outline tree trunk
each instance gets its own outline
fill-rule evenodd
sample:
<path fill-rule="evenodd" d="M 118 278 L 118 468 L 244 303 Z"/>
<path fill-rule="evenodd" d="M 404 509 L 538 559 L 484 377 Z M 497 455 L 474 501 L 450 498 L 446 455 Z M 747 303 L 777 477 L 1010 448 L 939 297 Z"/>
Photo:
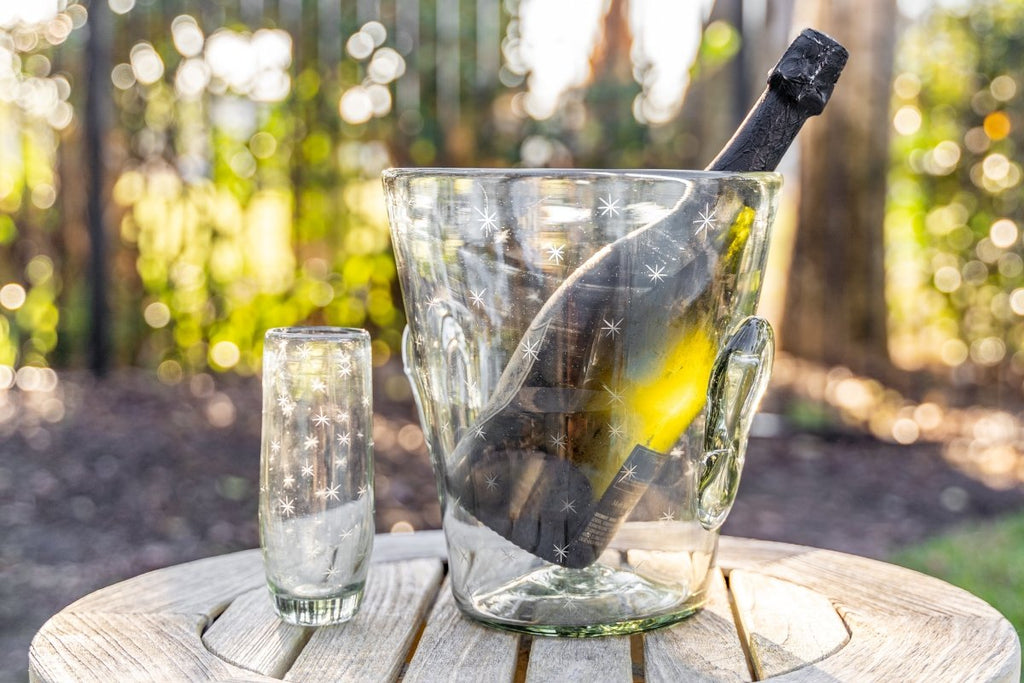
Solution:
<path fill-rule="evenodd" d="M 849 62 L 823 115 L 809 121 L 800 138 L 800 193 L 797 228 L 787 286 L 785 310 L 780 334 L 781 348 L 797 356 L 827 364 L 843 364 L 856 372 L 888 380 L 894 376 L 887 349 L 883 240 L 883 226 L 889 134 L 889 97 L 893 63 L 896 13 L 894 0 L 840 0 L 816 3 L 813 15 L 797 18 L 833 36 L 850 50 Z"/>

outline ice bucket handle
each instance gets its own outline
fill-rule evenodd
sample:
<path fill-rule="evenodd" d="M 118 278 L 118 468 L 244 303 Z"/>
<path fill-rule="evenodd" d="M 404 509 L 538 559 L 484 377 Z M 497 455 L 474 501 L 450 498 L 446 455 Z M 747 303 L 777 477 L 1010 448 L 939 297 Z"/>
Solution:
<path fill-rule="evenodd" d="M 752 316 L 745 319 L 727 339 L 713 366 L 707 393 L 707 414 L 704 439 L 704 451 L 698 483 L 698 517 L 703 527 L 715 531 L 724 523 L 735 499 L 745 458 L 745 452 L 751 424 L 770 377 L 774 355 L 774 335 L 771 325 L 763 318 Z"/>

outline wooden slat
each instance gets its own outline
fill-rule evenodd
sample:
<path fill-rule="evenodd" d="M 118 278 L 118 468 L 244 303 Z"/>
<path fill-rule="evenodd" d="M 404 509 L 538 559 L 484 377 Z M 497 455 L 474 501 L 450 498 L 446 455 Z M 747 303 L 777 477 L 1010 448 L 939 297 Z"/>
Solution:
<path fill-rule="evenodd" d="M 265 580 L 261 553 L 257 550 L 249 550 L 222 556 L 206 558 L 147 573 L 92 593 L 69 606 L 66 610 L 71 612 L 134 613 L 145 612 L 165 614 L 202 614 L 210 616 L 220 613 L 237 595 L 263 585 Z"/>
<path fill-rule="evenodd" d="M 754 675 L 761 679 L 786 673 L 825 659 L 845 645 L 849 638 L 849 632 L 827 597 L 798 585 L 743 570 L 736 570 L 730 573 L 729 586 L 734 601 L 740 634 L 746 643 Z"/>
<path fill-rule="evenodd" d="M 279 679 L 283 677 L 309 638 L 312 630 L 283 622 L 277 615 L 268 589 L 263 586 L 239 596 L 202 636 L 203 643 L 209 651 L 227 661 L 246 669 Z"/>
<path fill-rule="evenodd" d="M 598 683 L 629 683 L 632 679 L 632 667 L 629 637 L 623 636 L 576 639 L 541 637 L 534 638 L 526 674 L 526 683 L 546 683 L 552 681 L 583 681 Z"/>
<path fill-rule="evenodd" d="M 473 683 L 480 681 L 512 681 L 515 673 L 519 636 L 486 627 L 465 617 L 457 607 L 447 579 L 442 586 L 416 650 L 403 678 L 404 682 L 463 681 Z"/>
<path fill-rule="evenodd" d="M 375 537 L 371 562 L 379 563 L 422 558 L 445 558 L 447 554 L 443 532 L 439 530 L 430 530 L 411 533 L 387 534 L 379 534 Z"/>
<path fill-rule="evenodd" d="M 896 566 L 838 552 L 805 548 L 800 553 L 784 552 L 778 559 L 757 564 L 757 573 L 802 585 L 826 597 L 838 610 L 850 632 L 850 643 L 827 659 L 784 676 L 781 680 L 819 680 L 830 677 L 839 680 L 950 680 L 1021 681 L 1021 644 L 1011 624 L 988 604 L 969 593 L 937 579 Z M 730 551 L 742 556 L 744 547 L 771 549 L 778 544 L 732 538 Z"/>
<path fill-rule="evenodd" d="M 420 559 L 408 561 L 371 565 L 361 610 L 352 621 L 340 625 L 320 628 L 315 632 L 285 677 L 289 680 L 309 682 L 346 680 L 361 681 L 389 681 L 397 678 L 407 653 L 428 609 L 433 601 L 442 577 L 442 564 L 438 559 Z"/>
<path fill-rule="evenodd" d="M 778 542 L 769 542 L 721 535 L 718 546 L 717 563 L 727 576 L 732 569 L 756 569 L 764 565 L 782 560 L 791 557 L 796 557 L 814 550 L 808 547 Z"/>
<path fill-rule="evenodd" d="M 939 618 L 925 620 L 918 617 L 890 619 L 882 623 L 862 614 L 844 612 L 843 617 L 851 632 L 851 639 L 841 650 L 824 660 L 774 679 L 779 681 L 815 683 L 822 680 L 841 681 L 997 681 L 1003 683 L 1020 683 L 1021 678 L 1019 641 L 1012 634 L 995 630 L 991 622 L 976 618 Z"/>
<path fill-rule="evenodd" d="M 707 603 L 701 611 L 673 627 L 649 632 L 644 639 L 644 664 L 646 680 L 650 682 L 699 681 L 751 681 L 751 675 L 738 635 L 725 582 L 720 571 L 716 569 L 713 573 Z"/>
<path fill-rule="evenodd" d="M 167 681 L 243 679 L 251 681 L 269 681 L 273 680 L 235 667 L 219 659 L 204 649 L 199 638 L 200 618 L 183 615 L 112 614 L 76 614 L 63 612 L 50 619 L 33 642 L 30 654 L 30 678 L 34 681 L 66 681 L 108 683 L 112 681 Z"/>

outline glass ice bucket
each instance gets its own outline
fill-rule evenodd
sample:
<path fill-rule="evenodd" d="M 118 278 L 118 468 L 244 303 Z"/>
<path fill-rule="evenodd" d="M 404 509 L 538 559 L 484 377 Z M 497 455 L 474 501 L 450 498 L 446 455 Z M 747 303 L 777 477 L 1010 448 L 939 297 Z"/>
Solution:
<path fill-rule="evenodd" d="M 539 634 L 581 636 L 628 633 L 673 623 L 701 608 L 712 576 L 719 528 L 730 509 L 738 486 L 750 424 L 770 373 L 774 347 L 771 326 L 755 315 L 781 177 L 772 173 L 739 174 L 674 171 L 392 169 L 383 174 L 394 248 L 408 321 L 403 350 L 439 488 L 453 594 L 462 611 L 493 626 Z"/>

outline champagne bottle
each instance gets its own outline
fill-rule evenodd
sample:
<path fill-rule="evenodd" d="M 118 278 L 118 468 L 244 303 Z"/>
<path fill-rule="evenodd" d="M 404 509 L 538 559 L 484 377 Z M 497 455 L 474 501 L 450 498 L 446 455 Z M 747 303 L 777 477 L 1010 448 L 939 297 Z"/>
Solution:
<path fill-rule="evenodd" d="M 463 508 L 503 536 L 541 558 L 569 567 L 585 567 L 597 558 L 665 462 L 668 451 L 703 408 L 722 326 L 737 312 L 757 302 L 736 300 L 743 295 L 734 281 L 754 227 L 754 211 L 737 194 L 710 192 L 703 197 L 698 183 L 665 217 L 636 229 L 598 251 L 563 282 L 538 311 L 473 426 L 460 439 L 451 458 L 448 487 Z M 792 44 L 769 75 L 767 90 L 708 170 L 739 171 L 773 170 L 806 119 L 822 111 L 848 55 L 845 49 L 826 35 L 807 29 Z M 692 239 L 694 206 L 712 207 L 730 226 L 716 239 L 699 244 Z M 627 315 L 633 322 L 626 331 L 613 329 Z M 655 263 L 646 274 L 635 260 L 642 258 Z M 629 335 L 613 344 L 601 343 L 613 334 Z"/>

